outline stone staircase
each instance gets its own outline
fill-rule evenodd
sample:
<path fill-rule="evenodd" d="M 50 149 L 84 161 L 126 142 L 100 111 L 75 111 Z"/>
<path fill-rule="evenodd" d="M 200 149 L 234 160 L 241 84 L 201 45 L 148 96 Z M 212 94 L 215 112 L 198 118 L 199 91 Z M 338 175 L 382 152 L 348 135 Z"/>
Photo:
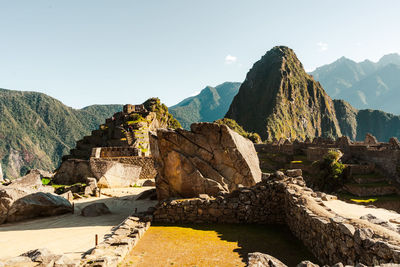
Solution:
<path fill-rule="evenodd" d="M 350 168 L 350 173 L 348 181 L 344 186 L 343 189 L 350 194 L 358 197 L 381 196 L 385 196 L 397 194 L 397 188 L 381 174 L 374 168 L 360 168 L 356 165 L 352 165 Z"/>

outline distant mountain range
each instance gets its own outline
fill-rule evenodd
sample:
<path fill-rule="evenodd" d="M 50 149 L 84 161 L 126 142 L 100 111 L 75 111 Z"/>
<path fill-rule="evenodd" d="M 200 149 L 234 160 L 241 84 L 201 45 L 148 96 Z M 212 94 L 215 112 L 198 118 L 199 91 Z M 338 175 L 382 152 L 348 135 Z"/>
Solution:
<path fill-rule="evenodd" d="M 183 128 L 189 129 L 191 124 L 195 122 L 211 122 L 223 118 L 228 110 L 233 98 L 237 93 L 241 84 L 237 82 L 226 82 L 215 87 L 208 86 L 201 91 L 198 95 L 187 98 L 175 105 L 169 108 L 169 112 L 180 122 Z"/>
<path fill-rule="evenodd" d="M 368 60 L 358 63 L 352 60 L 343 57 L 332 63 L 327 65 L 321 66 L 311 73 L 315 79 L 319 81 L 330 96 L 335 99 L 342 99 L 347 101 L 353 106 L 358 109 L 377 109 L 395 114 L 400 114 L 400 105 L 397 104 L 397 100 L 400 96 L 400 54 L 389 54 L 384 56 L 376 63 Z"/>
<path fill-rule="evenodd" d="M 319 137 L 330 137 L 335 138 L 344 134 L 355 140 L 362 140 L 368 132 L 373 134 L 381 141 L 386 141 L 393 136 L 400 138 L 400 117 L 377 110 L 357 110 L 344 100 L 332 100 L 322 87 L 320 83 L 314 80 L 312 76 L 305 72 L 302 64 L 298 59 L 293 50 L 282 45 L 269 50 L 259 61 L 254 64 L 233 100 L 226 117 L 234 120 L 248 132 L 256 132 L 265 140 L 284 138 L 299 139 Z M 385 57 L 380 64 L 384 65 L 393 58 Z M 382 67 L 381 71 L 388 66 L 396 66 L 390 64 Z M 350 73 L 346 71 L 342 75 Z"/>
<path fill-rule="evenodd" d="M 44 94 L 35 92 L 26 92 L 0 89 L 0 162 L 5 176 L 10 178 L 22 176 L 29 168 L 41 168 L 47 170 L 54 170 L 58 165 L 63 155 L 68 153 L 70 149 L 74 147 L 76 141 L 87 135 L 107 118 L 111 116 L 115 113 L 122 110 L 122 105 L 95 105 L 76 110 L 69 107 L 57 100 Z"/>
<path fill-rule="evenodd" d="M 286 47 L 275 47 L 253 66 L 243 83 L 233 82 L 226 82 L 215 87 L 207 86 L 198 95 L 190 97 L 169 108 L 170 112 L 187 130 L 193 122 L 220 120 L 225 117 L 236 120 L 246 131 L 257 133 L 264 139 L 284 137 L 299 138 L 321 136 L 334 137 L 347 134 L 352 140 L 362 140 L 367 132 L 374 134 L 380 141 L 386 141 L 393 136 L 400 138 L 400 117 L 383 111 L 399 114 L 400 110 L 397 100 L 400 93 L 400 55 L 392 54 L 384 56 L 376 63 L 369 61 L 357 63 L 344 57 L 331 64 L 320 67 L 308 75 L 292 50 Z M 113 114 L 122 110 L 122 105 L 95 105 L 76 110 L 66 106 L 61 102 L 42 93 L 17 91 L 0 89 L 0 161 L 5 177 L 17 177 L 24 174 L 29 168 L 55 169 L 64 155 L 75 146 L 76 141 L 89 134 Z M 332 100 L 330 97 L 343 100 Z"/>

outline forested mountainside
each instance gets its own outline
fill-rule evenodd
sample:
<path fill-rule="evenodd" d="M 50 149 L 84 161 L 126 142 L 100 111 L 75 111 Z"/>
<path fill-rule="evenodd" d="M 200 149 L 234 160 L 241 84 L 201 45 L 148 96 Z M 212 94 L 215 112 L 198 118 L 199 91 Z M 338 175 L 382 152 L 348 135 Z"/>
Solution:
<path fill-rule="evenodd" d="M 74 109 L 65 105 L 59 101 L 45 94 L 36 92 L 28 92 L 0 89 L 0 161 L 3 171 L 5 177 L 12 178 L 22 175 L 30 168 L 41 168 L 47 170 L 52 170 L 57 167 L 63 154 L 68 153 L 71 148 L 75 146 L 75 142 L 88 134 L 100 124 L 104 122 L 105 118 L 109 117 L 116 112 L 122 110 L 122 105 L 95 105 L 79 109 Z"/>

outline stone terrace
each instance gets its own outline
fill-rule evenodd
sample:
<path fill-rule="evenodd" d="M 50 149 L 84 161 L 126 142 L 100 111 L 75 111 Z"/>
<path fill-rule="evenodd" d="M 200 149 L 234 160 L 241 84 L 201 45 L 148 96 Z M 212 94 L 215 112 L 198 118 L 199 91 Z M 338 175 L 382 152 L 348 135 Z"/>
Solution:
<path fill-rule="evenodd" d="M 335 197 L 320 193 L 316 193 L 307 187 L 297 171 L 288 171 L 288 177 L 281 172 L 277 172 L 271 176 L 264 174 L 263 181 L 250 188 L 243 188 L 228 194 L 222 194 L 214 198 L 210 198 L 206 195 L 195 198 L 164 201 L 158 204 L 157 209 L 154 214 L 154 221 L 168 223 L 249 223 L 272 224 L 287 224 L 291 230 L 323 264 L 333 264 L 340 262 L 352 265 L 359 263 L 370 265 L 378 265 L 382 263 L 400 263 L 400 236 L 394 232 L 388 233 L 387 229 L 377 225 L 368 224 L 366 221 L 346 219 L 336 214 L 324 205 L 322 200 L 327 200 Z"/>

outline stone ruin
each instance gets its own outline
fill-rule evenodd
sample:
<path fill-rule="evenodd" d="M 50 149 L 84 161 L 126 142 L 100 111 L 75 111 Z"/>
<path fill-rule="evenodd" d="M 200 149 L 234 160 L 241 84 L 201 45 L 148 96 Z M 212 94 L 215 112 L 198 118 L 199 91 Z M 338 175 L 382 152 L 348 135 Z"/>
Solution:
<path fill-rule="evenodd" d="M 365 221 L 343 218 L 324 205 L 324 201 L 337 198 L 320 192 L 315 192 L 306 186 L 300 169 L 272 173 L 261 173 L 256 150 L 264 150 L 294 153 L 300 149 L 311 150 L 338 148 L 345 153 L 362 153 L 369 151 L 376 153 L 399 152 L 395 147 L 396 139 L 386 144 L 366 144 L 354 143 L 343 137 L 337 140 L 318 140 L 314 142 L 285 142 L 255 145 L 223 125 L 208 123 L 192 124 L 191 131 L 162 129 L 157 129 L 157 136 L 152 135 L 150 140 L 152 155 L 155 159 L 158 172 L 156 187 L 160 203 L 143 217 L 128 217 L 122 224 L 115 228 L 114 232 L 82 259 L 83 266 L 116 266 L 137 242 L 150 225 L 150 221 L 161 223 L 239 223 L 282 224 L 287 225 L 293 234 L 324 264 L 335 266 L 344 266 L 340 262 L 349 265 L 364 264 L 378 266 L 387 263 L 400 263 L 400 238 L 397 234 L 389 235 L 386 228 Z M 109 166 L 114 161 L 102 161 L 108 156 L 126 152 L 131 150 L 104 150 L 104 154 L 99 150 L 94 149 L 90 160 L 73 159 L 74 164 L 82 164 L 90 174 L 100 179 L 110 170 Z M 249 266 L 256 266 L 265 261 L 276 266 L 282 266 L 279 260 L 259 253 L 255 255 L 249 255 Z M 317 266 L 309 262 L 299 266 Z"/>
<path fill-rule="evenodd" d="M 376 137 L 368 133 L 364 141 L 362 142 L 352 142 L 349 137 L 345 136 L 340 137 L 335 140 L 326 138 L 318 137 L 312 140 L 307 137 L 305 142 L 300 142 L 286 143 L 281 141 L 277 143 L 275 142 L 264 144 L 255 144 L 256 152 L 276 153 L 282 155 L 292 156 L 298 154 L 304 154 L 307 156 L 307 160 L 314 161 L 321 159 L 329 150 L 338 149 L 344 154 L 343 159 L 347 161 L 353 159 L 373 164 L 386 176 L 394 181 L 400 182 L 400 168 L 398 167 L 400 164 L 400 142 L 394 137 L 390 139 L 388 143 L 380 142 L 377 141 Z"/>
<path fill-rule="evenodd" d="M 146 113 L 148 112 L 144 106 L 143 104 L 139 105 L 134 105 L 128 104 L 123 106 L 123 112 L 127 114 L 134 113 Z"/>
<path fill-rule="evenodd" d="M 233 131 L 225 125 L 220 125 L 213 123 L 195 123 L 191 125 L 191 131 L 187 131 L 182 129 L 173 130 L 169 129 L 157 129 L 157 136 L 152 136 L 151 149 L 158 171 L 156 182 L 158 199 L 166 199 L 170 197 L 194 197 L 200 194 L 216 195 L 221 192 L 231 192 L 239 188 L 239 186 L 251 186 L 260 181 L 261 177 L 261 172 L 257 155 L 252 142 Z"/>
<path fill-rule="evenodd" d="M 160 117 L 160 115 L 146 109 L 144 105 L 132 105 L 128 104 L 123 107 L 123 111 L 115 113 L 111 118 L 106 119 L 105 123 L 99 126 L 99 129 L 92 131 L 92 135 L 86 136 L 81 140 L 77 141 L 76 148 L 72 149 L 69 155 L 63 156 L 63 161 L 57 171 L 53 181 L 59 184 L 64 184 L 85 183 L 87 177 L 94 177 L 99 180 L 103 177 L 102 182 L 98 185 L 109 186 L 129 186 L 133 185 L 140 179 L 154 179 L 156 172 L 153 159 L 150 154 L 149 139 L 149 132 L 154 131 L 160 127 L 166 127 L 167 119 Z"/>
<path fill-rule="evenodd" d="M 374 145 L 378 144 L 377 138 L 371 134 L 369 133 L 367 133 L 365 138 L 364 143 L 368 145 Z"/>
<path fill-rule="evenodd" d="M 263 180 L 252 187 L 244 187 L 227 194 L 221 194 L 215 197 L 201 196 L 189 199 L 170 199 L 161 202 L 157 205 L 153 220 L 160 223 L 184 224 L 191 223 L 204 224 L 215 223 L 246 223 L 269 224 L 283 224 L 288 226 L 291 231 L 319 260 L 322 264 L 333 265 L 339 262 L 352 266 L 359 263 L 374 266 L 386 263 L 400 263 L 400 238 L 394 231 L 390 237 L 386 229 L 378 225 L 373 225 L 367 221 L 355 220 L 342 217 L 324 205 L 324 201 L 337 199 L 336 197 L 319 192 L 315 192 L 306 186 L 301 174 L 301 170 L 288 170 L 286 174 L 278 171 L 273 174 L 263 174 Z"/>

